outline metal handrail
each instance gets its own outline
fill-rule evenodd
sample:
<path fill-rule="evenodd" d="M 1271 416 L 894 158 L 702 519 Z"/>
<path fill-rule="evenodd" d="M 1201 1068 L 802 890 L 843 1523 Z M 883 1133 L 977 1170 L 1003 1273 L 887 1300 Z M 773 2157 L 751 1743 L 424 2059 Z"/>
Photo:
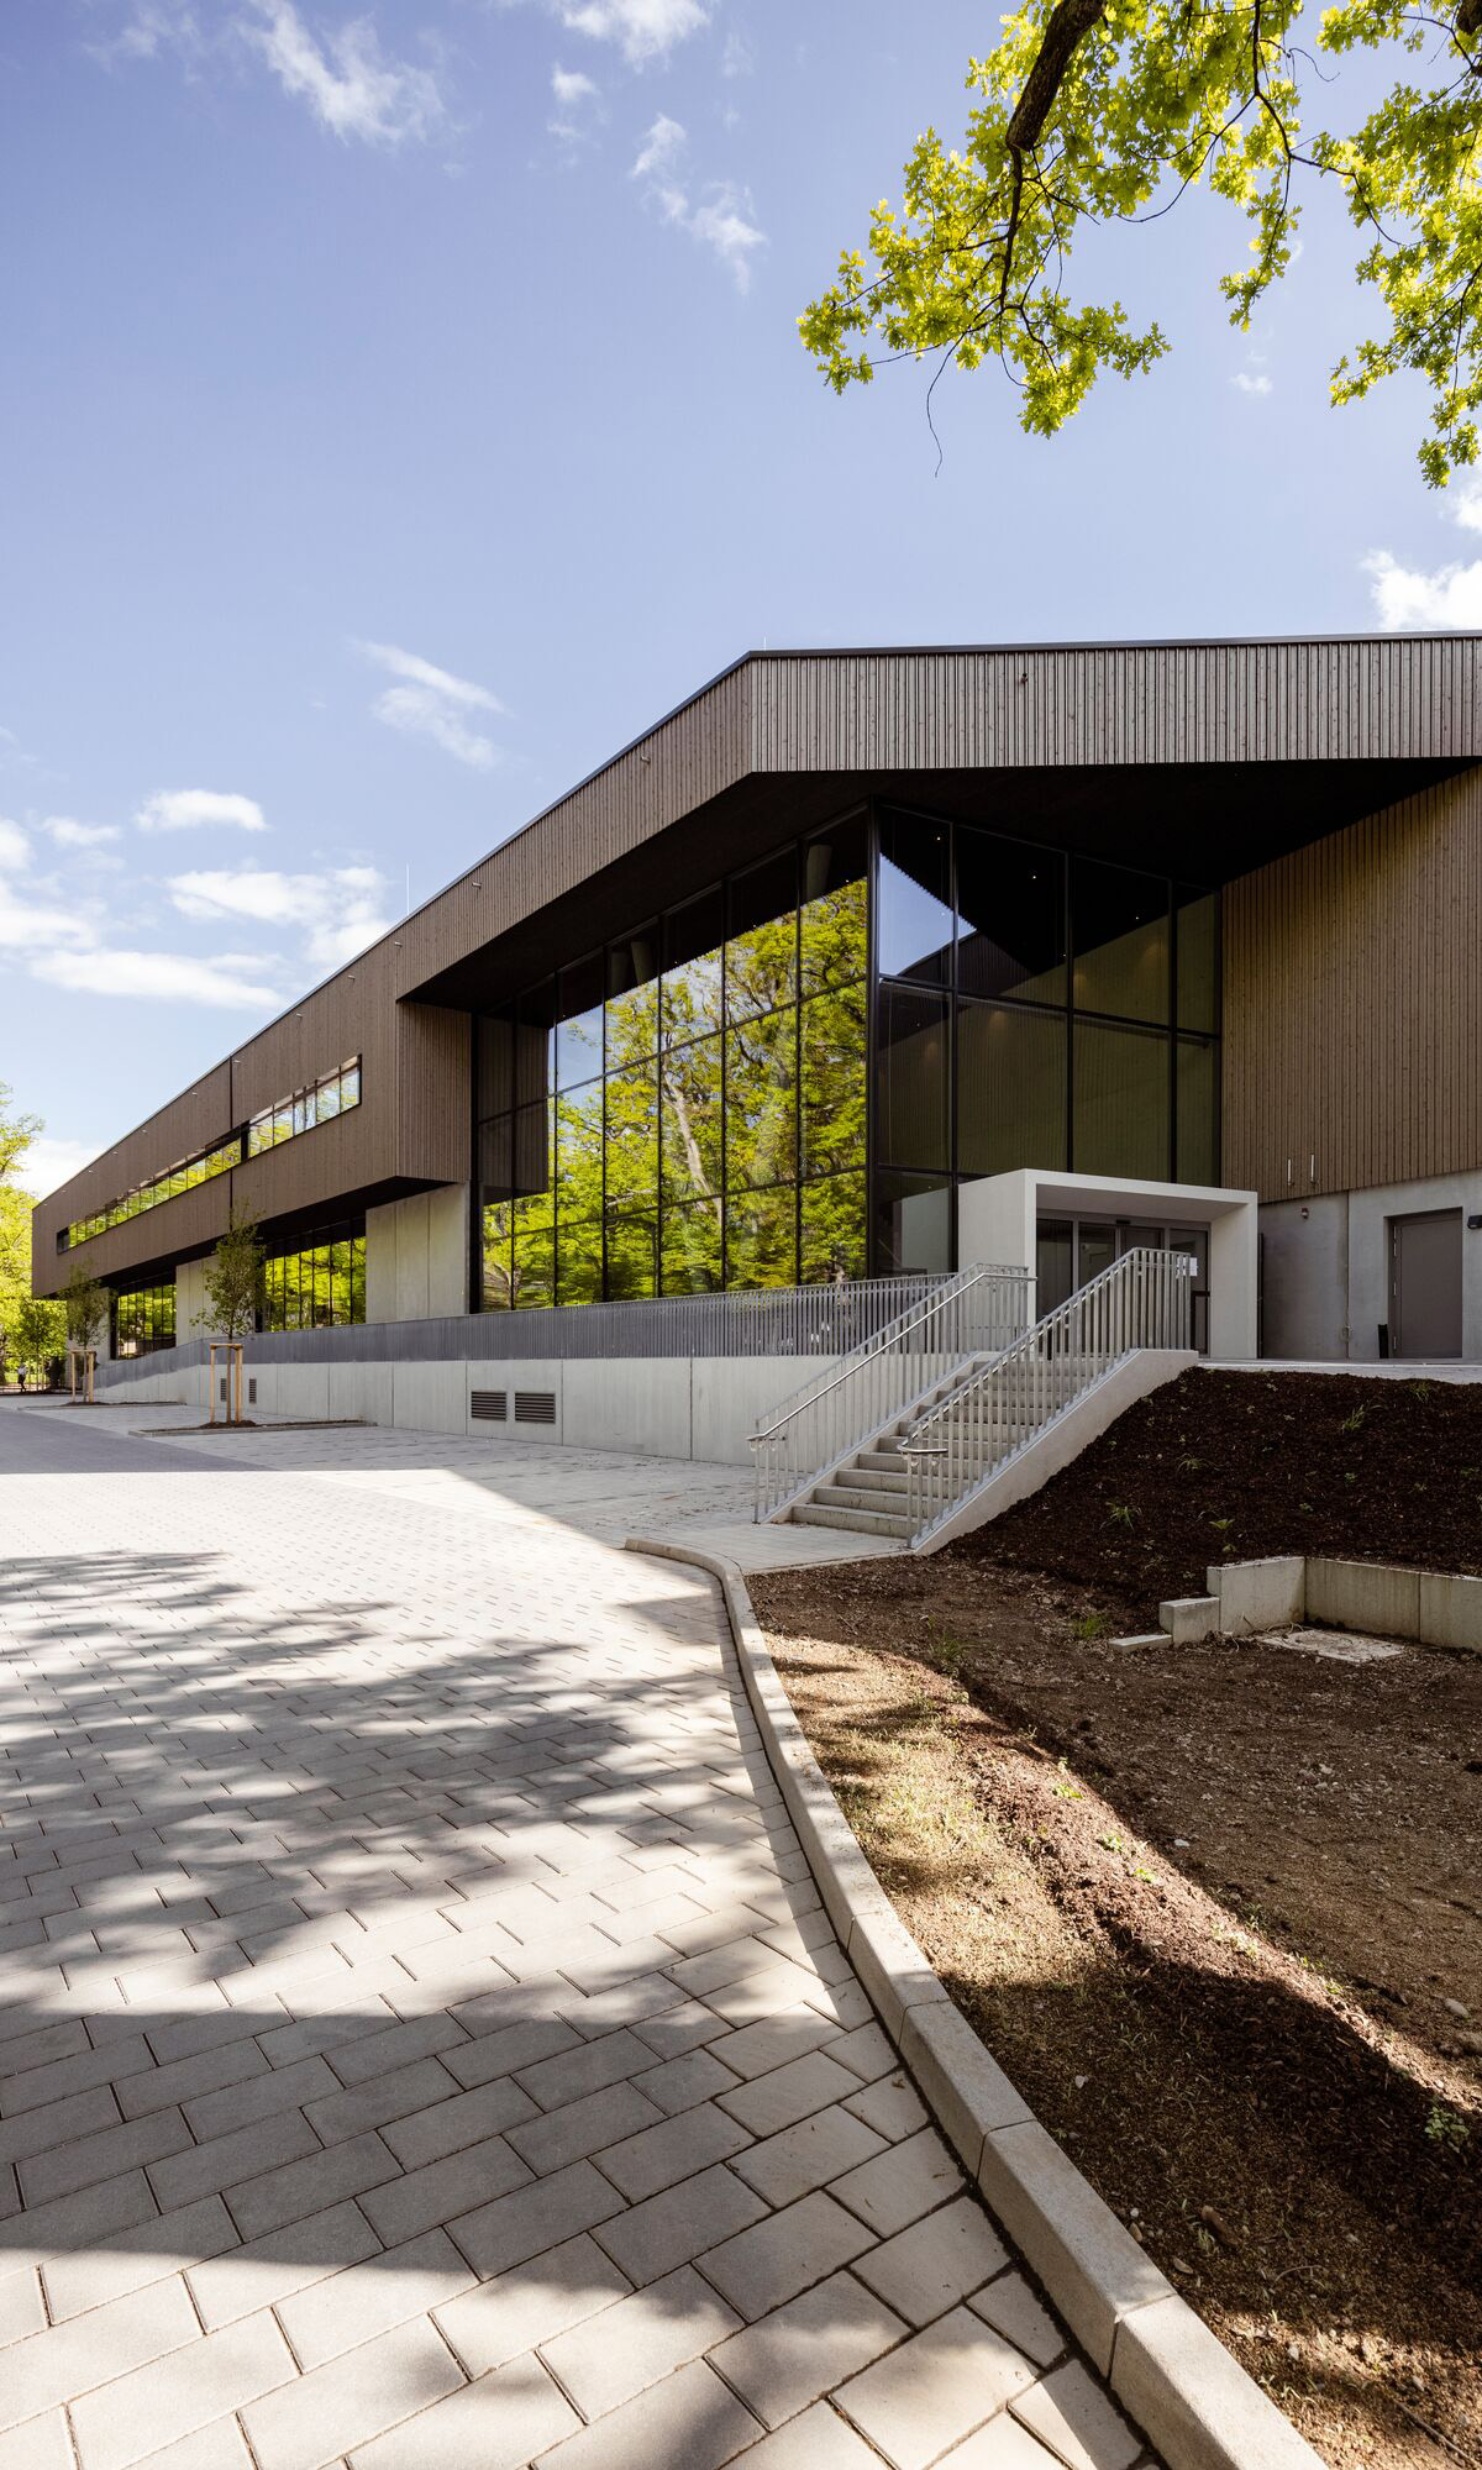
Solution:
<path fill-rule="evenodd" d="M 759 1522 L 780 1516 L 829 1469 L 889 1428 L 945 1379 L 988 1354 L 996 1354 L 1026 1327 L 1034 1281 L 1028 1269 L 1017 1266 L 972 1264 L 940 1283 L 932 1294 L 913 1303 L 836 1364 L 821 1370 L 780 1406 L 766 1425 L 750 1436 L 755 1476 L 754 1518 Z"/>
<path fill-rule="evenodd" d="M 951 1397 L 926 1412 L 901 1444 L 908 1468 L 908 1506 L 913 1544 L 918 1546 L 979 1487 L 1133 1351 L 1146 1348 L 1188 1349 L 1191 1342 L 1191 1296 L 1195 1265 L 1186 1255 L 1139 1246 L 1131 1250 L 1005 1348 L 996 1360 L 958 1386 Z"/>

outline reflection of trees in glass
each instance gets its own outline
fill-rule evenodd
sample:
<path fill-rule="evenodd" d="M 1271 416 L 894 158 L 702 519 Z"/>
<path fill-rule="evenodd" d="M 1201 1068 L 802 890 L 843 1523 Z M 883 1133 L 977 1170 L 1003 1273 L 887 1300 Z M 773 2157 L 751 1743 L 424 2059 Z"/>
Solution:
<path fill-rule="evenodd" d="M 665 1046 L 692 1040 L 720 1029 L 722 1016 L 722 950 L 718 948 L 666 973 L 662 981 L 661 1000 L 662 1039 Z"/>
<path fill-rule="evenodd" d="M 797 1034 L 795 1010 L 790 1009 L 753 1020 L 726 1034 L 725 1122 L 727 1191 L 796 1181 Z"/>
<path fill-rule="evenodd" d="M 263 1268 L 262 1322 L 267 1330 L 312 1328 L 365 1321 L 365 1245 L 363 1236 L 333 1240 L 268 1259 Z"/>
<path fill-rule="evenodd" d="M 868 896 L 867 883 L 861 879 L 804 905 L 800 920 L 803 995 L 850 983 L 866 976 Z"/>
<path fill-rule="evenodd" d="M 647 1297 L 656 1293 L 657 1267 L 657 1211 L 643 1216 L 609 1217 L 606 1228 L 606 1279 L 608 1296 L 616 1301 Z"/>
<path fill-rule="evenodd" d="M 797 913 L 791 910 L 787 915 L 731 938 L 725 947 L 725 996 L 727 1020 L 732 1022 L 794 1003 L 797 989 Z"/>
<path fill-rule="evenodd" d="M 603 1083 L 599 1080 L 565 1093 L 555 1104 L 556 1216 L 558 1224 L 600 1221 L 603 1202 Z"/>
<path fill-rule="evenodd" d="M 659 1178 L 659 1085 L 657 1067 L 649 1064 L 609 1075 L 606 1085 L 606 1203 L 609 1210 L 630 1206 L 652 1208 L 656 1202 Z"/>
<path fill-rule="evenodd" d="M 512 1298 L 517 1306 L 549 1305 L 555 1301 L 555 1238 L 553 1229 L 541 1228 L 532 1232 L 516 1234 L 513 1239 L 511 1280 Z"/>
<path fill-rule="evenodd" d="M 808 1000 L 800 1008 L 802 1173 L 806 1177 L 865 1166 L 867 1095 L 866 989 L 862 983 Z"/>
<path fill-rule="evenodd" d="M 686 1202 L 713 1197 L 718 1202 L 722 1186 L 723 1117 L 721 1040 L 717 1035 L 665 1053 L 661 1065 L 663 1193 L 666 1201 Z"/>
<path fill-rule="evenodd" d="M 860 1171 L 807 1181 L 801 1189 L 801 1284 L 819 1284 L 862 1277 L 866 1274 L 866 1206 L 864 1173 Z"/>
<path fill-rule="evenodd" d="M 557 1260 L 558 1274 L 557 1297 L 562 1304 L 585 1303 L 601 1300 L 603 1279 L 602 1221 L 573 1222 L 562 1216 L 558 1226 Z"/>
<path fill-rule="evenodd" d="M 716 1292 L 724 1285 L 721 1203 L 705 1201 L 684 1206 L 664 1206 L 661 1223 L 661 1276 L 663 1293 Z"/>
<path fill-rule="evenodd" d="M 726 1201 L 726 1284 L 733 1289 L 791 1285 L 797 1282 L 796 1187 L 790 1184 L 773 1190 L 744 1192 Z"/>

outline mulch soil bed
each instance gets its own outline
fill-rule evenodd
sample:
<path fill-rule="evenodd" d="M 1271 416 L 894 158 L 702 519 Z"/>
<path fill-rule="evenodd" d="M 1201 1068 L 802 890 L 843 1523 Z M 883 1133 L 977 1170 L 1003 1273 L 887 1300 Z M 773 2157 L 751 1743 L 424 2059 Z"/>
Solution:
<path fill-rule="evenodd" d="M 1052 1573 L 1107 1592 L 1136 1628 L 1150 1627 L 1161 1599 L 1205 1593 L 1208 1565 L 1284 1553 L 1381 1561 L 1470 1574 L 1482 1573 L 1482 1384 L 1299 1373 L 1232 1373 L 1191 1370 L 1134 1406 L 1039 1493 L 949 1549 L 953 1555 Z"/>
<path fill-rule="evenodd" d="M 1275 1376 L 1268 1414 L 1301 1385 L 1267 1477 L 1264 1434 L 1244 1425 L 1264 1378 L 1196 1373 L 1165 1393 L 1162 1426 L 1136 1408 L 1055 1487 L 1017 1513 L 1016 1558 L 1037 1511 L 1051 1572 L 1090 1565 L 1092 1584 L 987 1561 L 1010 1519 L 932 1560 L 886 1559 L 757 1577 L 751 1588 L 792 1700 L 869 1856 L 954 1996 L 1037 2111 L 1194 2304 L 1338 2470 L 1433 2470 L 1482 2460 L 1482 1660 L 1412 1645 L 1391 1661 L 1349 1666 L 1252 1640 L 1128 1650 L 1111 1645 L 1132 1599 L 1188 1592 L 1209 1557 L 1200 1505 L 1237 1517 L 1240 1557 L 1294 1547 L 1279 1504 L 1313 1496 L 1311 1549 L 1355 1554 L 1360 1528 L 1315 1480 L 1343 1481 L 1377 1404 L 1374 1383 Z M 1383 1413 L 1426 1433 L 1432 1517 L 1385 1518 L 1382 1556 L 1460 1567 L 1453 1443 L 1482 1450 L 1482 1392 L 1443 1391 L 1387 1405 Z M 1140 1508 L 1131 1539 L 1103 1536 L 1094 1508 L 1110 1462 L 1119 1498 Z M 1216 1434 L 1239 1434 L 1241 1483 L 1214 1484 Z M 1359 1426 L 1310 1395 L 1327 1387 L 1358 1393 Z M 1191 1487 L 1175 1457 L 1209 1455 L 1210 1483 Z M 1351 1492 L 1379 1479 L 1360 1455 Z"/>

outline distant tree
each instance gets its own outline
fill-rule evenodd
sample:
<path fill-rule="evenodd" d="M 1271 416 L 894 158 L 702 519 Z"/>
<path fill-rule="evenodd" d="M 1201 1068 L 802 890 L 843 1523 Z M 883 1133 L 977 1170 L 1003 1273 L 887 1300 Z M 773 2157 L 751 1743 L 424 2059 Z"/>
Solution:
<path fill-rule="evenodd" d="M 68 1349 L 81 1360 L 84 1371 L 87 1352 L 99 1345 L 108 1326 L 111 1298 L 108 1288 L 95 1279 L 80 1260 L 74 1263 L 61 1292 L 60 1300 Z"/>
<path fill-rule="evenodd" d="M 266 1254 L 256 1218 L 250 1213 L 233 1210 L 228 1225 L 204 1271 L 206 1310 L 195 1317 L 195 1326 L 229 1341 L 238 1342 L 254 1332 L 264 1299 Z"/>
<path fill-rule="evenodd" d="M 0 1082 L 0 1183 L 8 1180 L 42 1130 L 41 1119 L 32 1115 L 14 1113 L 11 1107 L 12 1091 L 8 1084 Z"/>
<path fill-rule="evenodd" d="M 61 1303 L 35 1298 L 28 1293 L 18 1302 L 8 1352 L 8 1361 L 13 1360 L 19 1373 L 33 1373 L 45 1381 L 48 1368 L 64 1351 L 66 1340 L 66 1322 L 64 1309 Z"/>
<path fill-rule="evenodd" d="M 1137 332 L 1119 299 L 1076 300 L 1068 261 L 1082 236 L 1152 222 L 1203 180 L 1247 219 L 1248 257 L 1220 279 L 1233 324 L 1243 330 L 1295 257 L 1303 186 L 1333 188 L 1357 235 L 1357 277 L 1375 302 L 1377 330 L 1340 359 L 1330 379 L 1335 404 L 1362 398 L 1383 379 L 1408 371 L 1430 398 L 1420 463 L 1432 486 L 1478 458 L 1482 381 L 1482 175 L 1482 0 L 1422 9 L 1405 0 L 1352 0 L 1305 14 L 1301 0 L 1230 0 L 1222 7 L 1158 0 L 1029 0 L 999 20 L 994 47 L 970 63 L 966 85 L 975 98 L 961 147 L 947 148 L 933 129 L 918 137 L 905 168 L 903 208 L 874 207 L 867 250 L 846 250 L 834 281 L 799 319 L 804 343 L 836 390 L 870 379 L 882 359 L 930 357 L 968 370 L 995 360 L 1019 391 L 1023 427 L 1049 436 L 1076 412 L 1103 369 L 1127 377 L 1147 370 L 1169 346 L 1155 322 Z M 1306 132 L 1304 108 L 1322 108 L 1346 58 L 1358 60 L 1358 125 Z"/>

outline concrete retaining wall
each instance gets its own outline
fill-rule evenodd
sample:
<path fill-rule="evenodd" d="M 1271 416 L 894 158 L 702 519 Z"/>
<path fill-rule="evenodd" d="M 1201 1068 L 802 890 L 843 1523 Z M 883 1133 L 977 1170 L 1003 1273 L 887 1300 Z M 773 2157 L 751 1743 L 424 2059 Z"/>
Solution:
<path fill-rule="evenodd" d="M 1482 1577 L 1421 1571 L 1396 1565 L 1292 1556 L 1208 1567 L 1208 1595 L 1159 1606 L 1164 1630 L 1182 1644 L 1220 1635 L 1246 1635 L 1308 1620 L 1353 1633 L 1387 1639 L 1405 1639 L 1482 1653 Z"/>
<path fill-rule="evenodd" d="M 805 1375 L 831 1368 L 836 1358 L 758 1357 L 729 1358 L 533 1359 L 254 1363 L 251 1342 L 246 1349 L 246 1379 L 257 1386 L 249 1411 L 264 1420 L 354 1419 L 393 1428 L 468 1435 L 749 1465 L 748 1435 L 798 1386 Z M 209 1377 L 203 1365 L 115 1381 L 108 1400 L 138 1404 L 176 1402 L 207 1414 Z M 506 1401 L 503 1421 L 474 1420 L 471 1403 L 474 1391 L 500 1392 Z M 518 1419 L 519 1398 L 549 1402 L 547 1422 Z"/>

